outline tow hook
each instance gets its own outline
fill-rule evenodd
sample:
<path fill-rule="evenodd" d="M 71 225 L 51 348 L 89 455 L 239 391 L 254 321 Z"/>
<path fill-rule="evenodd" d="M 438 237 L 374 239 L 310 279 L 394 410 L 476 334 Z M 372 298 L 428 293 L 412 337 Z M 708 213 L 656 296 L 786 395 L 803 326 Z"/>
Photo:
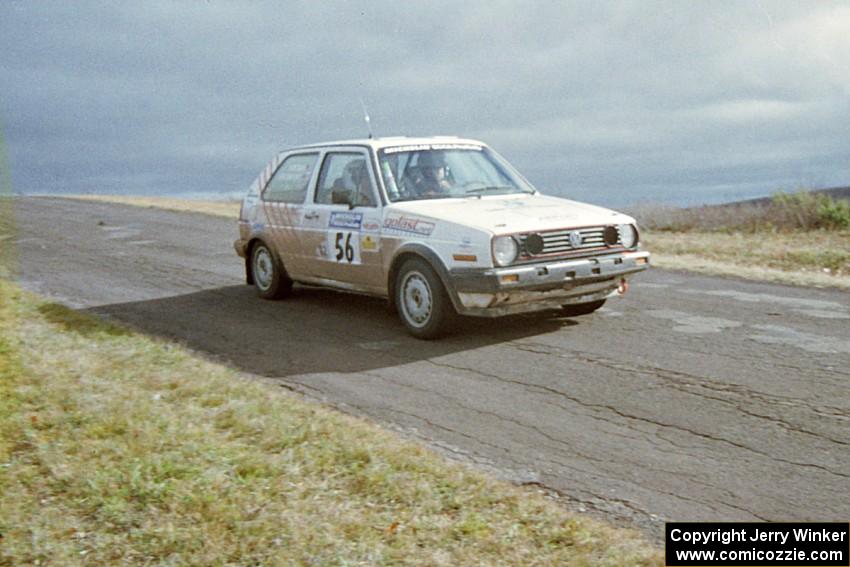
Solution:
<path fill-rule="evenodd" d="M 624 278 L 621 278 L 618 286 L 617 290 L 620 295 L 624 295 L 628 290 L 629 289 L 629 285 L 628 281 Z"/>

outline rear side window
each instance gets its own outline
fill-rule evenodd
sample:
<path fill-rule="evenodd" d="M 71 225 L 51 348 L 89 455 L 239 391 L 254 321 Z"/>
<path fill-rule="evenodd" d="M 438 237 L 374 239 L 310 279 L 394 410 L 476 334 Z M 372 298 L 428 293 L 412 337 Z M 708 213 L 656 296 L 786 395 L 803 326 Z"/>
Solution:
<path fill-rule="evenodd" d="M 298 204 L 304 203 L 310 179 L 317 160 L 318 154 L 299 154 L 288 157 L 281 164 L 268 184 L 263 194 L 263 200 L 270 201 Z"/>

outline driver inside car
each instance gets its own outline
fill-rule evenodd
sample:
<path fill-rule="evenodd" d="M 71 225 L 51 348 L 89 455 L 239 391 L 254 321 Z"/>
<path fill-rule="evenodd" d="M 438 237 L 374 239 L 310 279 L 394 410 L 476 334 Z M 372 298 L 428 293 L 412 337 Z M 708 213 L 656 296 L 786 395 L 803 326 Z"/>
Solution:
<path fill-rule="evenodd" d="M 356 206 L 374 206 L 372 195 L 371 185 L 365 159 L 358 158 L 353 160 L 347 164 L 344 169 L 343 176 L 335 181 L 332 190 L 332 202 L 336 204 L 352 204 Z"/>
<path fill-rule="evenodd" d="M 436 151 L 427 151 L 419 154 L 416 169 L 416 175 L 413 181 L 414 189 L 417 194 L 421 196 L 440 196 L 450 192 L 453 186 L 448 167 L 446 163 L 444 153 Z"/>

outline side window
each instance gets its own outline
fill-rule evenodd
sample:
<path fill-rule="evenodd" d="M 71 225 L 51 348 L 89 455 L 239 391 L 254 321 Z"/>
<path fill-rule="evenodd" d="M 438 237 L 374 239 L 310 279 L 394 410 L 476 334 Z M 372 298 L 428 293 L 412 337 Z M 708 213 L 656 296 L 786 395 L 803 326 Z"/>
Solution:
<path fill-rule="evenodd" d="M 375 206 L 374 193 L 369 175 L 366 155 L 359 153 L 329 153 L 325 158 L 320 172 L 315 202 L 319 204 L 351 204 L 371 207 Z"/>
<path fill-rule="evenodd" d="M 263 200 L 297 204 L 303 203 L 307 194 L 308 186 L 317 158 L 317 154 L 301 154 L 288 157 L 279 167 L 263 192 Z"/>

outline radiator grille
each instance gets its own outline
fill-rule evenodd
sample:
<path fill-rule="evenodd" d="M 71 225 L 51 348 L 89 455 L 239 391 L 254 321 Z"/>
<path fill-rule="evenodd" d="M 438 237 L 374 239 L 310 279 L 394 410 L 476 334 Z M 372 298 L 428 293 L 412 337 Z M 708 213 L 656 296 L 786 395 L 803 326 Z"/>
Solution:
<path fill-rule="evenodd" d="M 603 234 L 605 227 L 588 227 L 590 228 L 575 229 L 571 230 L 567 229 L 539 233 L 543 241 L 543 248 L 541 252 L 535 255 L 566 254 L 576 252 L 586 249 L 591 249 L 605 246 Z M 520 240 L 523 256 L 530 256 L 526 246 L 527 235 L 522 235 Z M 578 243 L 574 247 L 571 237 L 571 233 L 577 233 L 579 237 L 572 237 Z M 617 246 L 621 245 L 621 239 L 618 232 Z"/>

